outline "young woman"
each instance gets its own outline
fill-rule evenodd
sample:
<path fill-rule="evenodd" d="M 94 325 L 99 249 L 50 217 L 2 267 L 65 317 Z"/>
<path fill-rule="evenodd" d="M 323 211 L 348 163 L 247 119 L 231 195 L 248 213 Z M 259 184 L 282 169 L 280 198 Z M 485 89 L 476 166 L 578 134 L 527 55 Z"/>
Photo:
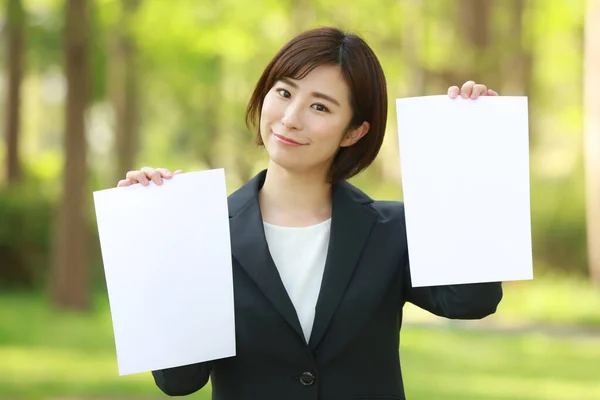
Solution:
<path fill-rule="evenodd" d="M 403 306 L 407 301 L 444 318 L 478 319 L 494 313 L 502 295 L 501 283 L 493 283 L 413 288 L 411 284 L 403 203 L 375 200 L 345 181 L 367 167 L 375 159 L 383 140 L 387 116 L 387 94 L 384 73 L 374 53 L 360 37 L 331 28 L 321 28 L 302 33 L 284 46 L 267 66 L 259 80 L 248 105 L 246 121 L 257 128 L 257 142 L 265 147 L 270 159 L 266 170 L 260 173 L 228 198 L 233 266 L 237 356 L 229 358 L 152 372 L 155 382 L 164 393 L 175 396 L 190 394 L 205 386 L 210 377 L 214 400 L 405 399 L 398 351 Z M 118 185 L 161 183 L 179 172 L 145 167 L 138 171 L 130 171 Z M 482 85 L 469 81 L 460 88 L 451 86 L 447 95 L 475 98 L 482 95 L 498 95 Z"/>

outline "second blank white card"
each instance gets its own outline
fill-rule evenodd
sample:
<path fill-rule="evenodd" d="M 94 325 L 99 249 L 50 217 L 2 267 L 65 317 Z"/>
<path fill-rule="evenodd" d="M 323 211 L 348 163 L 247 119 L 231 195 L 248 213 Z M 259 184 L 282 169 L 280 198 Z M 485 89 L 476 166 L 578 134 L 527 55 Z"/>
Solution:
<path fill-rule="evenodd" d="M 481 97 L 476 100 L 452 99 L 445 95 L 397 99 L 398 128 L 410 269 L 413 287 L 501 281 L 533 279 L 530 211 L 528 114 L 526 97 Z"/>

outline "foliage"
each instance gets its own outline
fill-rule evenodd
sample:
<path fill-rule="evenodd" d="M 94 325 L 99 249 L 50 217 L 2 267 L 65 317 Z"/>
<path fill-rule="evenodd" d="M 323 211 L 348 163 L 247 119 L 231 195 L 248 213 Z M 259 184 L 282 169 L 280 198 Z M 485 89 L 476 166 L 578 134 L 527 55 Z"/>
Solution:
<path fill-rule="evenodd" d="M 116 0 L 96 0 L 92 9 L 91 96 L 88 113 L 89 191 L 114 186 L 115 170 L 114 108 L 108 98 L 111 75 L 110 38 L 116 27 L 131 34 L 139 51 L 138 74 L 141 101 L 140 140 L 136 166 L 150 165 L 189 170 L 218 167 L 226 167 L 229 192 L 265 165 L 265 153 L 253 145 L 253 134 L 244 125 L 244 108 L 260 72 L 279 47 L 298 31 L 319 25 L 333 25 L 362 34 L 377 52 L 387 75 L 390 105 L 398 97 L 443 93 L 449 85 L 460 84 L 476 74 L 504 95 L 527 95 L 529 99 L 531 135 L 531 201 L 534 260 L 545 269 L 585 275 L 587 265 L 582 157 L 582 34 L 584 1 L 538 0 L 491 2 L 484 32 L 489 36 L 486 50 L 480 52 L 468 36 L 464 18 L 471 11 L 445 0 L 384 0 L 377 2 L 358 0 L 351 4 L 338 0 L 259 0 L 252 2 L 229 0 L 214 2 L 142 0 L 132 17 L 124 23 L 119 17 L 123 3 Z M 27 73 L 23 88 L 23 126 L 21 144 L 23 158 L 52 190 L 55 194 L 62 161 L 65 86 L 63 74 L 62 26 L 64 17 L 62 0 L 26 0 L 27 20 Z M 387 136 L 378 160 L 355 181 L 373 197 L 402 199 L 394 111 L 390 106 Z M 56 159 L 48 173 L 38 159 Z M 35 204 L 43 199 L 22 200 L 23 207 Z M 92 201 L 88 201 L 90 219 L 93 225 Z M 0 58 L 0 70 L 6 61 Z"/>
<path fill-rule="evenodd" d="M 0 188 L 0 195 L 0 256 L 2 267 L 0 271 L 0 286 L 21 287 L 32 287 L 39 286 L 45 277 L 51 248 L 52 202 L 40 192 L 39 186 L 29 182 L 13 188 Z"/>

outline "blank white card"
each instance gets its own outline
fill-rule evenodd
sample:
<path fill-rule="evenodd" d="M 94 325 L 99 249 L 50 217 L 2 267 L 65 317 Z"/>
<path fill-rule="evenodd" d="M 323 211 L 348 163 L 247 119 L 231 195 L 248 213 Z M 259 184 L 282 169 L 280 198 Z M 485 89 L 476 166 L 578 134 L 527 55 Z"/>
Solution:
<path fill-rule="evenodd" d="M 481 97 L 476 100 L 458 98 L 453 99 L 444 95 L 400 99 L 396 101 L 402 177 L 410 267 L 413 287 L 518 280 L 533 279 L 530 210 L 528 110 L 527 97 Z"/>
<path fill-rule="evenodd" d="M 94 199 L 115 339 L 119 373 L 123 375 L 191 364 L 235 355 L 235 331 L 232 268 L 228 213 L 224 171 L 220 169 L 177 175 L 160 186 L 151 183 L 147 188 L 139 184 L 94 192 Z"/>

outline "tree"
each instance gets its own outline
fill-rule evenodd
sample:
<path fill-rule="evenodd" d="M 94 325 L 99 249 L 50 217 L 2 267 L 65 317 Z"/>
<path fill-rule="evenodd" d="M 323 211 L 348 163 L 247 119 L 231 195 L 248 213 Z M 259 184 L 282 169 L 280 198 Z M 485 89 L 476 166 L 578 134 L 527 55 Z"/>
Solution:
<path fill-rule="evenodd" d="M 115 182 L 121 179 L 127 171 L 134 169 L 138 145 L 139 125 L 138 51 L 136 42 L 131 30 L 131 21 L 136 10 L 139 6 L 141 0 L 122 0 L 120 14 L 111 38 L 110 56 L 110 94 L 115 117 L 116 151 L 117 157 Z"/>
<path fill-rule="evenodd" d="M 502 83 L 501 94 L 520 95 L 527 95 L 531 93 L 532 85 L 532 55 L 526 44 L 527 39 L 523 27 L 528 21 L 523 22 L 526 14 L 526 6 L 532 7 L 528 0 L 512 0 L 504 4 L 508 10 L 510 17 L 501 34 L 502 38 L 499 47 L 503 50 L 502 55 L 502 75 L 503 79 Z"/>
<path fill-rule="evenodd" d="M 584 85 L 585 148 L 586 158 L 586 209 L 588 254 L 590 275 L 594 283 L 600 287 L 600 72 L 600 23 L 600 0 L 588 0 L 587 7 L 585 28 Z"/>
<path fill-rule="evenodd" d="M 497 65 L 492 57 L 493 53 L 492 48 L 493 43 L 492 30 L 492 2 L 488 1 L 474 0 L 465 0 L 462 2 L 457 3 L 456 11 L 459 17 L 455 20 L 461 29 L 467 46 L 465 50 L 467 57 L 468 63 L 464 65 L 468 78 L 473 80 L 478 83 L 485 83 L 490 87 L 494 87 L 494 81 L 497 77 L 493 70 Z"/>
<path fill-rule="evenodd" d="M 7 89 L 5 122 L 6 158 L 6 176 L 9 184 L 13 183 L 19 180 L 22 174 L 19 155 L 19 148 L 18 144 L 20 125 L 21 91 L 21 85 L 23 70 L 23 57 L 24 27 L 25 14 L 21 0 L 7 0 L 7 24 L 6 37 L 7 59 Z"/>
<path fill-rule="evenodd" d="M 67 86 L 65 140 L 65 160 L 63 178 L 63 200 L 59 209 L 58 234 L 52 280 L 53 303 L 60 308 L 83 309 L 88 306 L 89 287 L 87 262 L 85 205 L 86 201 L 86 148 L 84 116 L 88 98 L 88 47 L 90 19 L 88 12 L 88 0 L 67 0 L 64 35 L 64 49 Z"/>

